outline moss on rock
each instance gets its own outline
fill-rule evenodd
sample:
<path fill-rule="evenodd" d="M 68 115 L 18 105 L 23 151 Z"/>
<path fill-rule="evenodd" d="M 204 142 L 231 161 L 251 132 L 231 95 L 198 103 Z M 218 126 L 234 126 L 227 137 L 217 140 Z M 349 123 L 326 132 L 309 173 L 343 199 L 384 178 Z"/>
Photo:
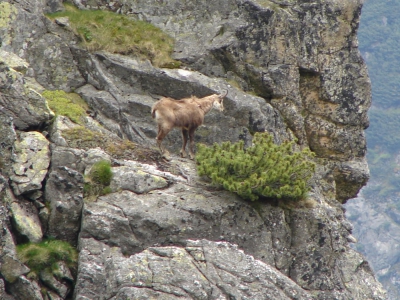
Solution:
<path fill-rule="evenodd" d="M 43 92 L 43 96 L 47 101 L 50 108 L 58 115 L 63 115 L 69 118 L 74 122 L 78 124 L 83 124 L 83 119 L 86 114 L 88 107 L 87 103 L 76 93 L 67 93 L 61 90 L 51 91 L 48 90 Z"/>

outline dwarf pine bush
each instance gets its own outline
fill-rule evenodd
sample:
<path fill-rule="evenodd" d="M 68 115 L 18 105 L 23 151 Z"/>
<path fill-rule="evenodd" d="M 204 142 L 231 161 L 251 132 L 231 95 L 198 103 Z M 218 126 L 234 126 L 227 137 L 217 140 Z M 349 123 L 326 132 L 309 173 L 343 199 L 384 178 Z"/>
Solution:
<path fill-rule="evenodd" d="M 252 147 L 244 148 L 244 141 L 233 144 L 229 142 L 225 142 L 221 145 L 215 144 L 211 147 L 199 144 L 196 157 L 197 167 L 199 175 L 205 175 L 209 177 L 214 184 L 220 185 L 227 190 L 234 192 L 243 198 L 254 201 L 262 197 L 296 200 L 304 198 L 309 189 L 307 183 L 313 174 L 315 169 L 315 165 L 310 159 L 314 154 L 308 149 L 298 152 L 293 151 L 294 142 L 285 142 L 280 145 L 274 143 L 271 135 L 267 133 L 255 133 Z"/>

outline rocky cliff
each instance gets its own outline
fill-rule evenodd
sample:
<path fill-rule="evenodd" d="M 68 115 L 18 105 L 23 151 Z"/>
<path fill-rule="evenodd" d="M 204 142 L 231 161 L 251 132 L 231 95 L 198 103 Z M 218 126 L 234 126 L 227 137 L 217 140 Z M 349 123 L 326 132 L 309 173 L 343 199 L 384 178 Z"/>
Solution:
<path fill-rule="evenodd" d="M 342 203 L 355 196 L 368 179 L 364 130 L 368 125 L 367 111 L 370 104 L 370 85 L 366 68 L 357 48 L 357 31 L 362 1 L 331 0 L 320 3 L 300 0 L 146 1 L 75 0 L 73 4 L 82 9 L 107 9 L 152 23 L 175 38 L 174 58 L 183 63 L 180 69 L 157 68 L 149 62 L 129 56 L 87 51 L 64 22 L 53 22 L 44 14 L 64 9 L 60 0 L 11 1 L 0 2 L 0 151 L 1 239 L 0 296 L 4 299 L 385 299 L 385 294 L 363 256 L 350 248 L 352 226 L 345 218 Z M 250 203 L 215 187 L 196 175 L 194 162 L 176 156 L 169 162 L 163 160 L 155 149 L 156 127 L 150 115 L 150 107 L 160 95 L 178 98 L 193 95 L 202 96 L 227 90 L 224 115 L 211 112 L 196 133 L 196 141 L 207 143 L 244 140 L 248 146 L 255 131 L 269 131 L 277 142 L 296 138 L 300 147 L 309 147 L 316 155 L 317 169 L 307 201 L 291 205 L 279 203 Z M 29 242 L 35 243 L 49 237 L 68 242 L 79 250 L 78 268 L 58 266 L 57 272 L 41 272 L 35 277 L 17 254 L 16 246 Z M 55 115 L 42 95 L 45 90 L 74 91 L 85 100 L 89 108 L 83 124 L 77 125 L 65 116 Z M 95 198 L 85 197 L 85 183 L 93 165 L 100 160 L 111 163 L 113 176 L 108 194 Z M 166 140 L 167 147 L 176 152 L 179 148 L 181 135 L 174 131 Z"/>

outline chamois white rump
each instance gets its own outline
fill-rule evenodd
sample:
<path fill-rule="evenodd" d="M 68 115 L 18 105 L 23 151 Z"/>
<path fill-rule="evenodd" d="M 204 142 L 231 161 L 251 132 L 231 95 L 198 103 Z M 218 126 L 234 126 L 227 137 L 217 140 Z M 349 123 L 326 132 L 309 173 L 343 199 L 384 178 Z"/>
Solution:
<path fill-rule="evenodd" d="M 161 144 L 166 136 L 174 127 L 181 128 L 183 141 L 182 148 L 180 151 L 182 158 L 187 156 L 185 149 L 189 137 L 190 141 L 189 148 L 189 156 L 192 160 L 194 157 L 194 132 L 199 126 L 203 124 L 205 115 L 213 108 L 214 108 L 222 112 L 224 110 L 223 101 L 228 92 L 224 94 L 213 94 L 202 98 L 198 98 L 194 96 L 177 100 L 167 97 L 163 97 L 154 104 L 151 111 L 152 116 L 156 121 L 158 125 L 158 133 L 156 138 L 158 146 L 163 157 L 169 159 L 169 152 Z"/>

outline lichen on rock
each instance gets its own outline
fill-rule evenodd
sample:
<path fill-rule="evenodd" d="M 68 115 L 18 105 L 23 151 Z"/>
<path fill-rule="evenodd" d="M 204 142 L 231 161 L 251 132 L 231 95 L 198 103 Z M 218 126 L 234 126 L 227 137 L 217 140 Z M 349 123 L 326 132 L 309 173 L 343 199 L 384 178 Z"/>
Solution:
<path fill-rule="evenodd" d="M 168 182 L 164 178 L 154 175 L 145 172 L 139 169 L 134 169 L 127 167 L 114 167 L 113 170 L 113 178 L 111 184 L 111 188 L 113 191 L 124 190 L 129 190 L 136 193 L 145 193 L 149 192 L 153 190 L 161 189 L 168 186 Z"/>
<path fill-rule="evenodd" d="M 4 2 L 0 3 L 0 26 L 2 34 L 2 37 L 4 34 L 4 38 L 2 38 L 2 44 L 9 45 L 13 39 L 7 31 L 11 22 L 12 21 L 16 19 L 17 9 L 16 7 L 8 2 Z"/>
<path fill-rule="evenodd" d="M 12 186 L 16 195 L 32 192 L 36 190 L 40 190 L 42 187 L 42 182 L 47 173 L 50 162 L 49 142 L 47 140 L 40 132 L 21 132 L 19 140 L 15 144 L 15 150 L 16 154 L 14 159 L 13 168 L 13 175 L 11 176 Z"/>

